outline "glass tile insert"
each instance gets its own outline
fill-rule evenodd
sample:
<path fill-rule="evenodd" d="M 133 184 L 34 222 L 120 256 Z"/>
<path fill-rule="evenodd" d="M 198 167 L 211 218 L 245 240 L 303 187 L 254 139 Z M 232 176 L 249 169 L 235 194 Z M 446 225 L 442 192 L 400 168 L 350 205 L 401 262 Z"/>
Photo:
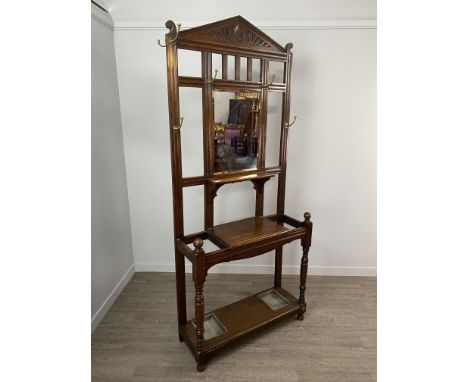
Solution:
<path fill-rule="evenodd" d="M 276 310 L 280 308 L 289 304 L 288 300 L 285 298 L 278 292 L 274 289 L 273 289 L 266 291 L 256 296 L 258 297 L 267 305 L 273 310 Z"/>
<path fill-rule="evenodd" d="M 227 333 L 227 329 L 216 316 L 216 315 L 212 313 L 205 314 L 204 323 L 204 340 L 209 340 L 222 334 Z M 195 320 L 192 320 L 191 323 L 196 329 L 196 324 Z"/>

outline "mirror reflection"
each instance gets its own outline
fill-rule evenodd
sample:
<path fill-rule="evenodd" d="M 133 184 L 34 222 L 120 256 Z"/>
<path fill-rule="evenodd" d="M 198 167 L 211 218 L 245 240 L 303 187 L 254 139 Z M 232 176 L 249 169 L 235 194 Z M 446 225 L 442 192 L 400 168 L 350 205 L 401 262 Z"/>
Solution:
<path fill-rule="evenodd" d="M 282 105 L 283 93 L 279 92 L 269 92 L 267 103 L 267 116 L 266 130 L 267 132 L 265 146 L 265 163 L 266 167 L 270 167 L 279 166 L 279 161 L 281 142 Z"/>
<path fill-rule="evenodd" d="M 257 166 L 259 102 L 259 93 L 255 92 L 239 91 L 235 92 L 213 91 L 214 115 L 214 127 L 215 135 L 214 139 L 215 155 L 215 172 L 228 172 L 256 168 Z"/>

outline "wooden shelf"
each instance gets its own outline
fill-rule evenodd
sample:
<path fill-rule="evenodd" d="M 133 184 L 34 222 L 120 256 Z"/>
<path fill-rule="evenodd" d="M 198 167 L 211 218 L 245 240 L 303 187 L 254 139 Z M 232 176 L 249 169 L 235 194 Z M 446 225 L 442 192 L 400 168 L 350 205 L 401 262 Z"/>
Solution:
<path fill-rule="evenodd" d="M 213 237 L 224 244 L 228 247 L 233 247 L 261 240 L 283 234 L 285 232 L 290 230 L 276 221 L 268 217 L 253 217 L 215 226 L 207 230 L 208 235 Z"/>
<path fill-rule="evenodd" d="M 282 172 L 281 167 L 275 166 L 277 167 L 272 167 L 261 170 L 256 169 L 233 172 L 219 173 L 209 176 L 202 176 L 186 177 L 181 179 L 182 183 L 182 187 L 189 187 L 207 184 L 218 185 L 252 180 L 252 181 L 264 179 L 268 179 Z"/>
<path fill-rule="evenodd" d="M 230 174 L 228 173 L 216 174 L 208 178 L 208 182 L 214 185 L 221 185 L 225 184 L 241 182 L 246 181 L 253 181 L 272 178 L 271 177 L 275 176 L 276 172 L 264 171 L 258 171 L 258 172 L 242 174 L 244 173 L 240 173 Z"/>
<path fill-rule="evenodd" d="M 287 305 L 275 310 L 271 308 L 258 297 L 261 292 L 234 303 L 210 312 L 213 313 L 227 330 L 225 333 L 211 339 L 204 341 L 202 351 L 209 356 L 214 352 L 221 349 L 229 344 L 285 318 L 293 316 L 299 312 L 301 308 L 296 298 L 284 289 L 280 287 L 274 289 L 288 301 Z M 179 327 L 180 334 L 196 356 L 196 332 L 193 324 L 189 321 Z"/>

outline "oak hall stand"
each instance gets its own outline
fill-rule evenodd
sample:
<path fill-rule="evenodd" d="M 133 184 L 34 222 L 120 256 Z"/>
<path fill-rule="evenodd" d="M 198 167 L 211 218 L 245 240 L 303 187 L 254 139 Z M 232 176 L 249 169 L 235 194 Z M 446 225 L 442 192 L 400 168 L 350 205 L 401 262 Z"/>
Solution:
<path fill-rule="evenodd" d="M 172 20 L 165 23 L 169 31 L 165 37 L 165 43 L 167 58 L 168 95 L 171 151 L 175 252 L 179 338 L 187 344 L 196 358 L 198 371 L 203 371 L 207 361 L 213 354 L 237 340 L 288 317 L 295 316 L 302 321 L 306 308 L 305 295 L 309 248 L 311 244 L 312 225 L 309 212 L 304 214 L 304 221 L 299 221 L 284 214 L 287 140 L 290 115 L 290 83 L 293 45 L 289 42 L 284 48 L 239 15 L 225 20 L 182 31 Z M 275 272 L 273 288 L 258 293 L 205 315 L 203 288 L 208 270 L 216 264 L 257 256 L 275 250 Z M 182 178 L 181 139 L 182 120 L 179 109 L 179 87 L 193 87 L 202 89 L 204 169 L 204 175 Z M 246 181 L 252 182 L 256 193 L 255 213 L 254 217 L 219 225 L 213 225 L 214 199 L 219 188 L 226 184 Z M 282 92 L 282 107 L 279 166 L 265 167 L 267 100 L 270 92 Z M 281 287 L 282 271 L 282 245 L 300 239 L 303 250 L 300 272 L 299 299 Z M 183 187 L 204 185 L 204 232 L 184 234 Z M 178 76 L 178 49 L 184 49 L 201 52 L 201 77 Z M 195 293 L 195 319 L 188 321 L 186 314 L 185 257 L 191 261 Z M 264 198 L 264 183 L 274 176 L 278 176 L 277 210 L 275 215 L 263 216 Z M 269 74 L 269 64 L 272 60 L 284 65 L 283 80 L 277 83 Z M 212 54 L 222 54 L 221 78 L 217 78 L 217 69 L 213 75 Z M 203 240 L 209 240 L 220 249 L 209 252 L 203 251 Z M 234 56 L 234 78 L 228 78 L 228 56 Z M 253 60 L 260 61 L 259 78 L 253 78 Z M 241 80 L 241 60 L 246 63 L 246 78 Z"/>

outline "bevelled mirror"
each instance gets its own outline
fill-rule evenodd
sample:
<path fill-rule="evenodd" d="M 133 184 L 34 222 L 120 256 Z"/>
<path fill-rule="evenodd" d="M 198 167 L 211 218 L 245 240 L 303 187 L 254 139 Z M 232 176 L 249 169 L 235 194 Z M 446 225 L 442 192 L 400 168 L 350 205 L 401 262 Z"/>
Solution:
<path fill-rule="evenodd" d="M 221 91 L 217 90 L 213 91 L 214 129 L 214 168 L 215 172 L 233 172 L 257 168 L 259 124 L 259 106 L 260 92 L 256 91 Z"/>

